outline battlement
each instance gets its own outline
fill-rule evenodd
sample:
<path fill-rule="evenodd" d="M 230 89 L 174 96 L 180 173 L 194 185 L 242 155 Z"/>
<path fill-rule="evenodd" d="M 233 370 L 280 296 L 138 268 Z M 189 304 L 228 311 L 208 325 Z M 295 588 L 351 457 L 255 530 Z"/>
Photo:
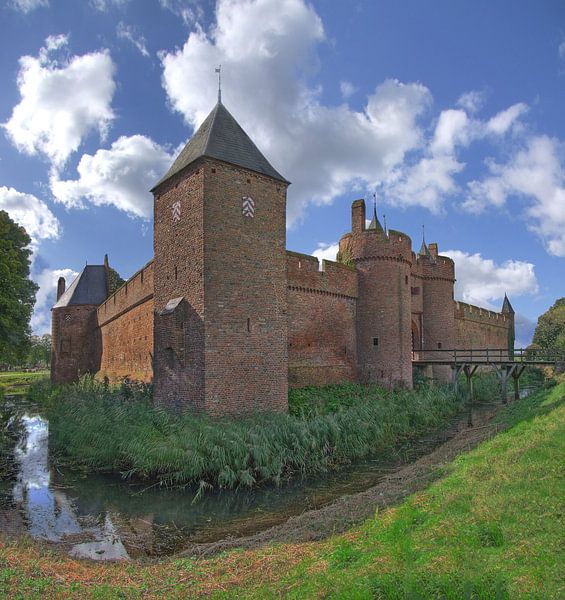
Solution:
<path fill-rule="evenodd" d="M 471 305 L 460 301 L 455 301 L 455 319 L 463 319 L 483 324 L 496 325 L 507 328 L 511 320 L 511 316 L 506 314 Z"/>
<path fill-rule="evenodd" d="M 135 273 L 99 306 L 97 310 L 98 324 L 102 326 L 115 319 L 125 312 L 142 303 L 152 298 L 154 289 L 153 264 L 153 259 Z"/>
<path fill-rule="evenodd" d="M 357 276 L 355 268 L 333 261 L 323 260 L 320 267 L 320 262 L 316 257 L 287 250 L 287 282 L 289 289 L 348 297 L 356 299 L 358 295 Z"/>
<path fill-rule="evenodd" d="M 439 255 L 435 257 L 431 256 L 422 256 L 418 255 L 416 260 L 415 271 L 425 279 L 432 279 L 436 278 L 447 279 L 453 281 L 455 280 L 455 265 L 453 260 L 446 256 Z"/>

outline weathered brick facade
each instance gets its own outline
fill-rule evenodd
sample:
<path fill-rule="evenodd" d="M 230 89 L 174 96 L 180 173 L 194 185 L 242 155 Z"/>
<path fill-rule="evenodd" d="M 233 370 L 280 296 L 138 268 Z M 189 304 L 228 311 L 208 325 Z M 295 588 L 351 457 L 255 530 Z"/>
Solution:
<path fill-rule="evenodd" d="M 98 281 L 98 301 L 92 303 L 84 292 L 101 273 L 101 267 L 88 267 L 65 293 L 63 281 L 53 313 L 53 381 L 72 381 L 87 371 L 115 380 L 125 377 L 154 383 L 154 400 L 175 410 L 187 409 L 217 416 L 260 410 L 286 411 L 288 388 L 350 381 L 377 382 L 387 386 L 412 386 L 412 352 L 458 348 L 506 348 L 512 338 L 514 317 L 507 299 L 502 314 L 453 301 L 455 266 L 451 259 L 438 255 L 437 244 L 424 245 L 416 255 L 406 233 L 383 230 L 376 216 L 367 228 L 365 202 L 359 199 L 352 204 L 352 230 L 340 239 L 339 262 L 323 261 L 321 270 L 317 258 L 285 250 L 286 181 L 272 168 L 226 110 L 219 103 L 154 190 L 154 258 L 112 295 L 103 294 L 104 285 Z M 433 376 L 444 381 L 450 376 L 449 367 L 434 367 Z M 223 140 L 222 127 L 229 132 Z"/>

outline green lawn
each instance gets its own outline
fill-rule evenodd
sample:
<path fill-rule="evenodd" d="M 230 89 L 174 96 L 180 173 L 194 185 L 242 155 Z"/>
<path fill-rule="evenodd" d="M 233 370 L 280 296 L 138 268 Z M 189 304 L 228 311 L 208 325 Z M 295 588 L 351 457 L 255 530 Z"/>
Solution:
<path fill-rule="evenodd" d="M 0 372 L 0 394 L 17 394 L 22 395 L 26 393 L 27 389 L 30 385 L 43 379 L 48 379 L 50 375 L 50 370 L 43 370 L 42 371 L 30 372 L 8 371 L 4 372 Z"/>
<path fill-rule="evenodd" d="M 360 527 L 320 545 L 313 554 L 269 586 L 220 592 L 216 597 L 389 599 L 468 598 L 565 598 L 565 383 L 513 404 L 501 417 L 511 428 L 453 462 L 447 476 L 424 492 L 411 497 L 399 506 L 374 517 Z"/>

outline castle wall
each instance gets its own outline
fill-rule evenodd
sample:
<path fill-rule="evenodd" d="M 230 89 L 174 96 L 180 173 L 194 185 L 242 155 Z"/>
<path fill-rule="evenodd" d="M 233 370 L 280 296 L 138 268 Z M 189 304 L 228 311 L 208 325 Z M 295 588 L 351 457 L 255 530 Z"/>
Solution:
<path fill-rule="evenodd" d="M 52 347 L 51 378 L 52 382 L 58 384 L 76 382 L 84 373 L 97 373 L 100 363 L 101 346 L 100 331 L 97 326 L 96 315 L 96 305 L 70 305 L 52 309 Z"/>
<path fill-rule="evenodd" d="M 178 410 L 188 409 L 197 412 L 204 412 L 205 376 L 204 349 L 205 344 L 204 317 L 204 163 L 200 159 L 162 184 L 154 193 L 154 307 L 155 311 L 154 330 L 154 398 L 157 403 Z"/>
<path fill-rule="evenodd" d="M 456 347 L 460 348 L 493 349 L 504 349 L 508 347 L 508 333 L 513 324 L 512 315 L 491 311 L 461 302 L 454 302 L 454 312 Z"/>
<path fill-rule="evenodd" d="M 207 161 L 205 165 L 204 240 L 204 257 L 206 321 L 205 364 L 205 409 L 208 414 L 217 415 L 238 414 L 258 410 L 284 411 L 288 409 L 287 288 L 286 267 L 286 183 L 219 161 Z M 254 216 L 244 216 L 242 209 L 243 198 L 252 198 L 254 202 Z"/>
<path fill-rule="evenodd" d="M 318 258 L 287 251 L 288 323 L 288 368 L 289 386 L 294 387 L 313 385 L 320 386 L 357 380 L 356 332 L 357 274 L 354 269 L 338 263 L 324 260 L 320 272 Z"/>
<path fill-rule="evenodd" d="M 102 349 L 99 377 L 107 376 L 111 381 L 126 377 L 134 380 L 148 382 L 152 380 L 153 374 L 152 362 L 153 356 L 153 328 L 154 312 L 153 291 L 154 287 L 153 262 L 151 261 L 134 275 L 103 303 L 97 308 L 97 320 L 100 330 Z"/>

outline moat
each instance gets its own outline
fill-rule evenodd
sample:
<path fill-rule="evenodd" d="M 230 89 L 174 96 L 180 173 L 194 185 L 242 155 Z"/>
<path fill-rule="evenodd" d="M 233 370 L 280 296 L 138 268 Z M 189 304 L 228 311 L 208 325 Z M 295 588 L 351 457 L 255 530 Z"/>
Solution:
<path fill-rule="evenodd" d="M 283 522 L 291 516 L 328 505 L 340 497 L 367 490 L 381 481 L 386 475 L 432 450 L 447 440 L 468 418 L 468 411 L 455 417 L 448 427 L 388 457 L 358 462 L 320 476 L 292 479 L 279 486 L 268 485 L 252 489 L 213 490 L 196 499 L 197 488 L 168 489 L 126 481 L 120 475 L 97 475 L 57 470 L 51 464 L 48 445 L 49 423 L 36 408 L 21 396 L 6 397 L 2 409 L 7 426 L 18 435 L 13 457 L 12 475 L 0 482 L 0 530 L 9 536 L 27 534 L 33 538 L 57 544 L 73 556 L 101 560 L 110 560 L 169 555 L 180 551 L 191 543 L 203 543 L 253 534 Z M 483 405 L 473 410 L 475 414 L 492 409 L 492 405 Z"/>

